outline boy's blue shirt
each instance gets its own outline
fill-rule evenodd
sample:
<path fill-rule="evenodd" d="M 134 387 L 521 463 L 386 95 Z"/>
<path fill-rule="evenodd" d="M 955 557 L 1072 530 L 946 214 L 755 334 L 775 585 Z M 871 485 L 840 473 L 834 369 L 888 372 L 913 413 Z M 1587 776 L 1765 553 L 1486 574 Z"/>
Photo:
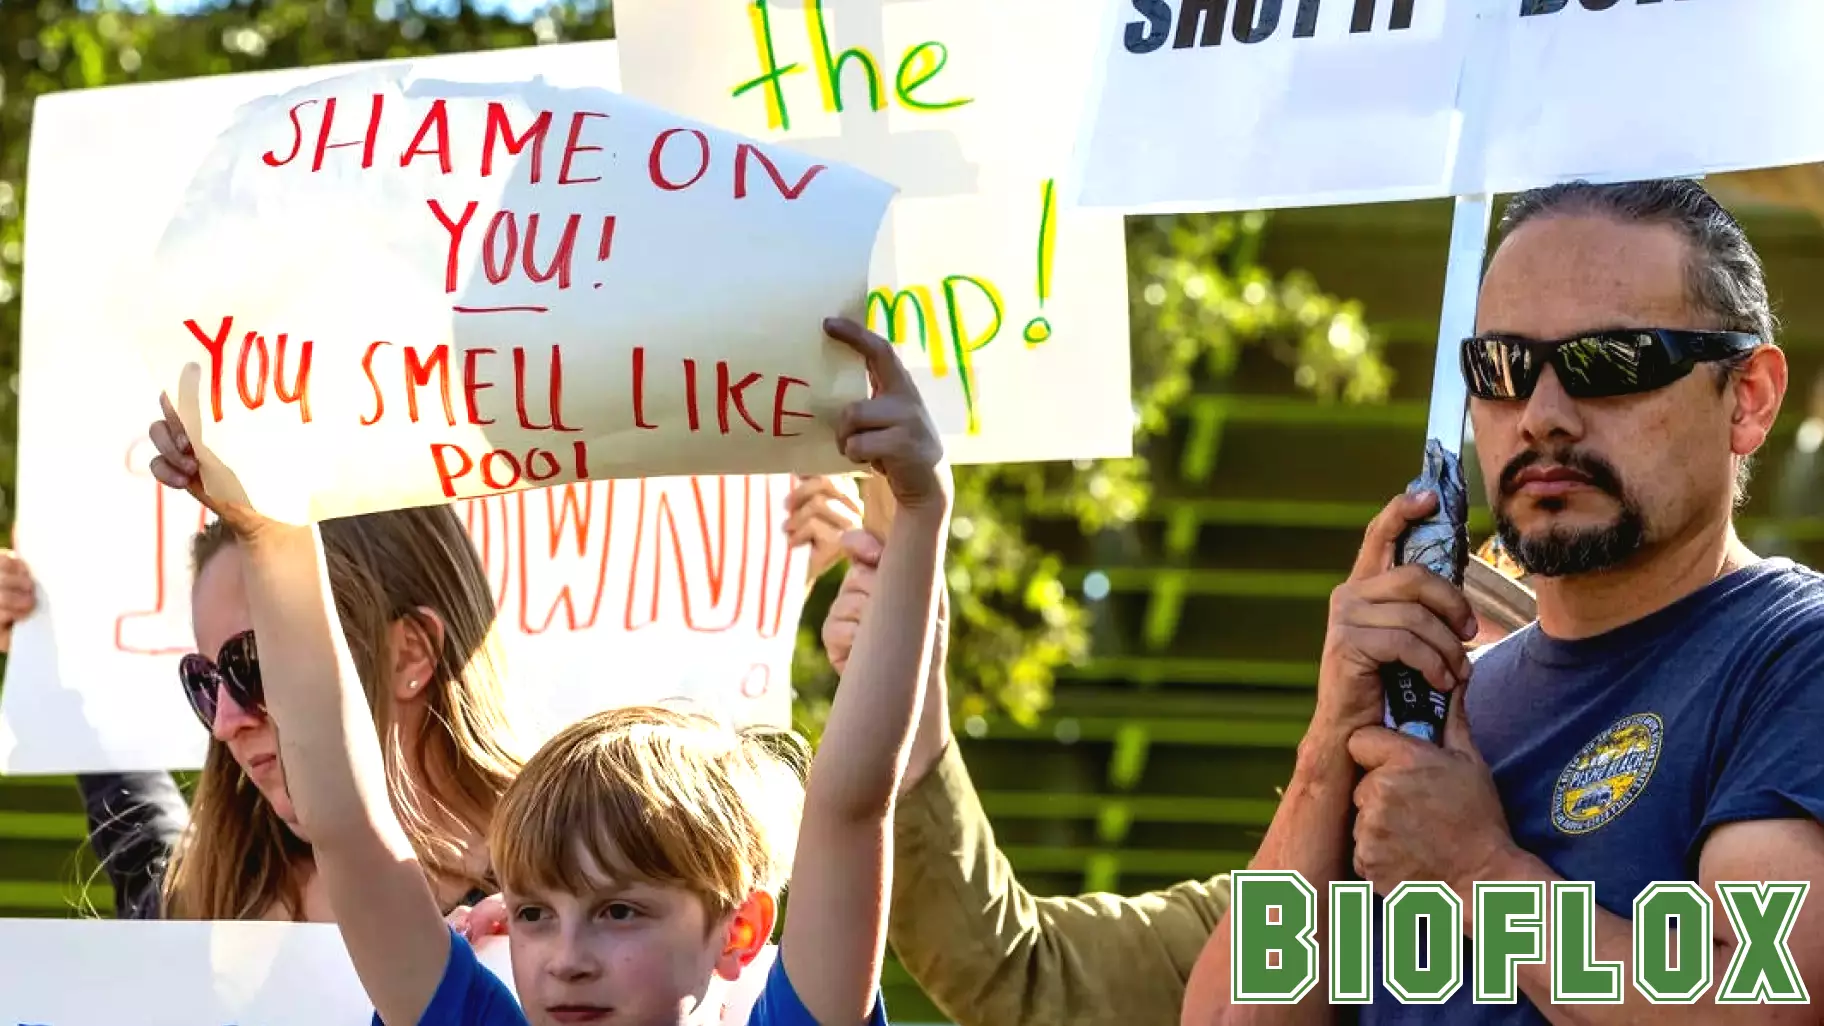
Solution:
<path fill-rule="evenodd" d="M 526 1015 L 506 983 L 480 963 L 471 945 L 452 930 L 450 956 L 442 979 L 418 1026 L 528 1026 Z M 763 989 L 748 1018 L 748 1026 L 817 1026 L 817 1021 L 804 1006 L 785 972 L 783 957 L 775 957 Z M 888 1026 L 883 997 L 878 991 L 867 1026 Z M 373 1026 L 385 1026 L 376 1014 Z"/>

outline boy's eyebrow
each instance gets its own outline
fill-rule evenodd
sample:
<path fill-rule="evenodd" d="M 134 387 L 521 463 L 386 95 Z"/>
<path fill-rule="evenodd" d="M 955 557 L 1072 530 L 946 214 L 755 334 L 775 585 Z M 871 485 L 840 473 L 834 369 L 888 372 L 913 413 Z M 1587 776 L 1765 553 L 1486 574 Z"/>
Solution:
<path fill-rule="evenodd" d="M 574 890 L 562 885 L 554 887 L 531 887 L 504 891 L 503 896 L 510 900 L 536 900 L 562 894 L 567 896 L 599 899 L 623 896 L 634 890 L 656 886 L 650 881 L 637 878 L 624 879 L 610 878 L 588 880 L 583 890 Z"/>

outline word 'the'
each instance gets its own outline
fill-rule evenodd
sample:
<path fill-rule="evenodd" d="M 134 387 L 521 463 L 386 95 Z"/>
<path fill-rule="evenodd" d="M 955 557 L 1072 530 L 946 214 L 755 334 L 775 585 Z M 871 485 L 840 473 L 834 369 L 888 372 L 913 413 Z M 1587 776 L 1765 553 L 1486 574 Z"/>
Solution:
<path fill-rule="evenodd" d="M 853 60 L 866 77 L 870 111 L 879 112 L 886 106 L 879 60 L 861 46 L 835 52 L 826 26 L 822 0 L 811 0 L 805 12 L 805 25 L 825 113 L 844 112 L 843 72 Z M 761 74 L 734 88 L 732 95 L 738 97 L 761 88 L 767 104 L 768 128 L 785 130 L 791 127 L 783 82 L 786 76 L 806 70 L 800 63 L 780 64 L 767 0 L 755 0 L 749 12 Z M 949 60 L 949 49 L 939 41 L 925 41 L 908 48 L 902 55 L 893 82 L 893 95 L 906 110 L 926 113 L 953 109 L 974 102 L 969 97 L 935 101 L 913 95 L 942 73 Z"/>

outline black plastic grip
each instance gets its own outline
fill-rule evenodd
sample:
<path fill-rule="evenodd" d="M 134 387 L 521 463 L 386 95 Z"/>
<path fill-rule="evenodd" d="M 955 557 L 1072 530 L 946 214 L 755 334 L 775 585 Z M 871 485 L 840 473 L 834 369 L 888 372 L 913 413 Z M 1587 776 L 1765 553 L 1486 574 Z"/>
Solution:
<path fill-rule="evenodd" d="M 1467 494 L 1460 458 L 1434 439 L 1427 442 L 1422 472 L 1409 487 L 1413 493 L 1429 491 L 1439 496 L 1438 508 L 1430 517 L 1414 522 L 1399 538 L 1395 551 L 1396 565 L 1418 563 L 1461 588 L 1468 559 Z M 1441 744 L 1448 705 L 1447 696 L 1433 688 L 1421 673 L 1396 662 L 1381 667 L 1387 725 L 1405 734 Z"/>

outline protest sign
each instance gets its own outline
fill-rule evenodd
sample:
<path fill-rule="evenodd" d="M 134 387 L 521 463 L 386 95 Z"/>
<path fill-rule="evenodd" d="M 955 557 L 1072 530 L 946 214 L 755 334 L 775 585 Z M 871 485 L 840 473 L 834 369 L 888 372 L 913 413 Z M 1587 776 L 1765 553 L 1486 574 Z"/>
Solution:
<path fill-rule="evenodd" d="M 957 463 L 1130 456 L 1133 441 L 1124 227 L 1118 216 L 1069 210 L 1060 203 L 1055 181 L 1067 168 L 1080 110 L 1072 72 L 1092 59 L 1101 6 L 1094 0 L 704 0 L 683 6 L 663 0 L 618 0 L 616 18 L 626 92 L 671 110 L 863 169 L 901 187 L 873 256 L 869 325 L 900 343 Z"/>
<path fill-rule="evenodd" d="M 209 150 L 137 289 L 137 340 L 156 380 L 175 401 L 212 492 L 286 521 L 302 522 L 582 480 L 694 473 L 852 470 L 834 444 L 833 422 L 843 406 L 867 396 L 861 358 L 821 332 L 825 316 L 862 316 L 867 258 L 892 188 L 856 171 L 698 125 L 599 88 L 441 81 L 408 65 L 352 72 L 243 104 Z"/>
<path fill-rule="evenodd" d="M 244 101 L 315 79 L 323 68 L 56 94 L 38 101 L 27 211 L 32 260 L 24 291 L 15 542 L 30 562 L 39 588 L 37 613 L 17 626 L 0 701 L 0 770 L 14 774 L 198 768 L 206 737 L 177 687 L 176 659 L 190 650 L 188 542 L 204 515 L 194 501 L 151 480 L 146 429 L 158 408 L 139 373 L 131 324 L 112 303 L 96 301 L 98 285 L 145 266 L 191 175 L 176 161 L 146 160 L 146 153 L 205 153 L 217 124 Z M 740 722 L 789 723 L 789 667 L 808 571 L 805 551 L 788 552 L 783 528 L 789 476 L 599 482 L 458 502 L 492 579 L 516 698 L 543 731 L 601 707 L 679 696 L 700 700 Z M 443 77 L 505 78 L 537 71 L 556 81 L 615 81 L 614 44 L 580 44 L 427 59 Z"/>
<path fill-rule="evenodd" d="M 1824 33 L 1824 6 L 1808 0 L 1757 0 L 1756 4 L 1594 0 L 1329 0 L 1130 0 L 1108 4 L 1068 197 L 1083 206 L 1135 212 L 1254 209 L 1405 200 L 1508 191 L 1579 178 L 1608 181 L 1728 171 L 1824 160 L 1824 71 L 1810 45 Z"/>
<path fill-rule="evenodd" d="M 354 971 L 336 928 L 330 925 L 257 922 L 211 922 L 0 920 L 0 1021 L 23 1026 L 193 1026 L 226 1023 L 258 1023 L 262 1026 L 368 1026 L 375 1013 Z M 721 1021 L 732 1026 L 745 1023 L 778 950 L 768 944 L 728 990 Z M 509 943 L 503 938 L 487 938 L 475 946 L 481 961 L 512 989 Z"/>

